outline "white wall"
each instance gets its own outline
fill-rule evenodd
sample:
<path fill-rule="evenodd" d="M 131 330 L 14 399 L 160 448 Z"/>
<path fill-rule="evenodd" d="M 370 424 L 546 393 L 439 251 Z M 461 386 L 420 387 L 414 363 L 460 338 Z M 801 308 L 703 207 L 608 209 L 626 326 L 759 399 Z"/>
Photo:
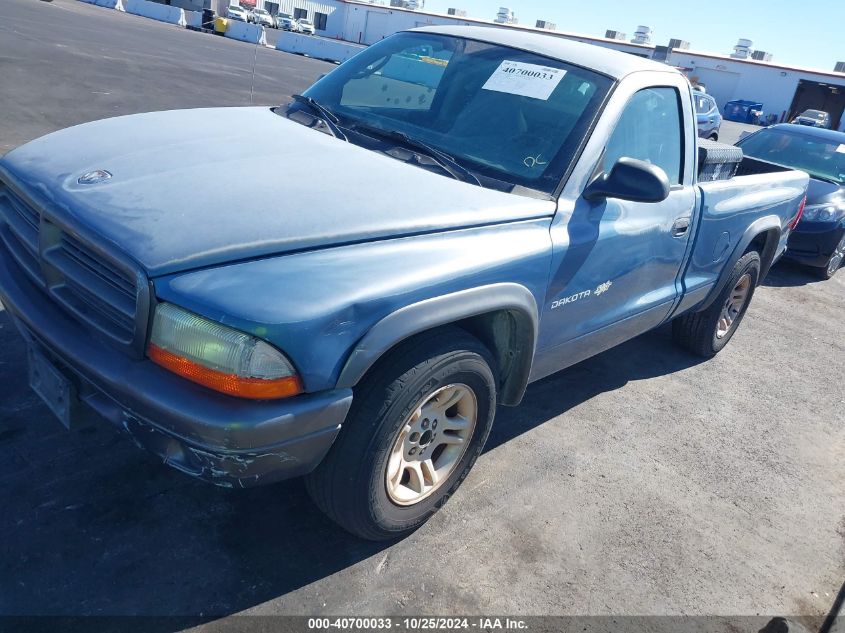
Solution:
<path fill-rule="evenodd" d="M 694 52 L 674 51 L 671 57 L 672 64 L 687 69 L 686 74 L 691 77 L 699 77 L 706 86 L 707 92 L 713 95 L 721 111 L 727 101 L 739 99 L 754 100 L 764 103 L 764 112 L 776 114 L 780 117 L 783 112 L 788 110 L 795 95 L 799 80 L 804 80 L 842 85 L 845 90 L 845 75 L 826 74 L 756 63 L 752 63 L 711 56 Z"/>
<path fill-rule="evenodd" d="M 336 14 L 337 19 L 334 24 L 330 16 L 328 36 L 336 37 L 357 43 L 371 44 L 396 32 L 423 26 L 440 25 L 480 25 L 496 28 L 513 28 L 513 27 L 454 16 L 443 16 L 395 9 L 397 8 L 344 2 L 345 14 L 342 10 Z M 591 44 L 596 44 L 629 53 L 650 57 L 654 50 L 654 46 L 640 46 L 622 41 L 595 39 L 581 36 L 558 33 L 554 31 L 537 30 L 542 33 Z M 375 37 L 372 27 L 368 28 L 368 24 L 372 25 L 374 21 L 370 14 L 379 15 L 379 35 Z M 343 16 L 342 24 L 337 25 L 341 16 Z"/>

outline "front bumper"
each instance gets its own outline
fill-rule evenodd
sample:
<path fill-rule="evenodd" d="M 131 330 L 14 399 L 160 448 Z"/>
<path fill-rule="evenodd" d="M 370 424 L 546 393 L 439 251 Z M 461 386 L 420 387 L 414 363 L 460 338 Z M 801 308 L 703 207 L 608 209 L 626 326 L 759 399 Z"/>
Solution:
<path fill-rule="evenodd" d="M 820 267 L 827 266 L 829 259 L 845 233 L 845 227 L 840 223 L 820 222 L 802 223 L 789 235 L 788 247 L 785 257 L 805 265 Z"/>
<path fill-rule="evenodd" d="M 139 445 L 159 455 L 165 463 L 189 474 L 226 487 L 244 487 L 276 481 L 308 473 L 322 460 L 335 438 L 351 404 L 352 390 L 335 390 L 275 401 L 248 401 L 216 393 L 176 376 L 147 360 L 136 360 L 98 340 L 54 303 L 23 274 L 4 247 L 0 245 L 0 300 L 30 345 L 49 360 L 75 387 L 81 410 L 90 410 L 127 431 Z"/>

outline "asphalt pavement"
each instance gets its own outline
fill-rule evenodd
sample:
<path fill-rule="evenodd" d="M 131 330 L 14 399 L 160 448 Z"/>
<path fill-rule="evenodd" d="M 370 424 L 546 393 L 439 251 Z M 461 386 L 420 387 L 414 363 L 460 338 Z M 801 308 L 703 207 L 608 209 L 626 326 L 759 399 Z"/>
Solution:
<path fill-rule="evenodd" d="M 463 487 L 425 527 L 398 543 L 363 543 L 341 531 L 312 507 L 299 480 L 242 492 L 216 488 L 169 469 L 109 425 L 67 432 L 28 388 L 24 346 L 4 311 L 0 315 L 0 614 L 107 615 L 192 615 L 214 627 L 217 619 L 236 614 L 360 614 L 799 615 L 820 619 L 830 608 L 845 576 L 845 388 L 845 273 L 823 284 L 795 265 L 779 264 L 759 290 L 739 332 L 724 353 L 705 363 L 673 346 L 665 327 L 532 385 L 520 409 L 500 408 L 489 443 Z M 157 109 L 281 103 L 333 66 L 68 0 L 2 0 L 0 8 L 0 152 L 57 129 L 85 121 Z M 173 620 L 159 628 L 178 628 Z"/>

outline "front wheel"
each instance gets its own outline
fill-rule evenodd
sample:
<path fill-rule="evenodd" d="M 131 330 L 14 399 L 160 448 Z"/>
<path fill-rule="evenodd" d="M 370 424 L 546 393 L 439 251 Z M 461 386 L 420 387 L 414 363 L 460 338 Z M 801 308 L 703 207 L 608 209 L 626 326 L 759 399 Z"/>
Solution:
<path fill-rule="evenodd" d="M 718 297 L 709 307 L 702 311 L 683 315 L 673 321 L 673 337 L 676 342 L 696 354 L 706 358 L 713 357 L 726 346 L 738 328 L 752 299 L 760 274 L 760 257 L 756 251 L 748 252 L 736 262 L 725 286 Z"/>
<path fill-rule="evenodd" d="M 336 441 L 323 461 L 305 480 L 308 492 L 318 507 L 343 528 L 365 539 L 380 540 L 403 536 L 423 524 L 446 502 L 464 480 L 482 449 L 491 429 L 496 406 L 497 388 L 495 361 L 482 343 L 462 330 L 449 327 L 419 335 L 387 355 L 356 389 L 352 409 Z"/>

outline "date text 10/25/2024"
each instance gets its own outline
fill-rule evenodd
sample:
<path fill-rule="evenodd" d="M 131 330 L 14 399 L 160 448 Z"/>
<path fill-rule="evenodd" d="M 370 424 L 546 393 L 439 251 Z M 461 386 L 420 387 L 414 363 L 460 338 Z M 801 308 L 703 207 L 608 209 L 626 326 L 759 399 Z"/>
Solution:
<path fill-rule="evenodd" d="M 308 630 L 375 631 L 380 630 L 409 631 L 432 630 L 474 630 L 483 631 L 506 630 L 525 630 L 529 627 L 524 619 L 503 617 L 401 617 L 375 617 L 353 618 L 337 617 L 335 618 L 308 618 Z"/>

